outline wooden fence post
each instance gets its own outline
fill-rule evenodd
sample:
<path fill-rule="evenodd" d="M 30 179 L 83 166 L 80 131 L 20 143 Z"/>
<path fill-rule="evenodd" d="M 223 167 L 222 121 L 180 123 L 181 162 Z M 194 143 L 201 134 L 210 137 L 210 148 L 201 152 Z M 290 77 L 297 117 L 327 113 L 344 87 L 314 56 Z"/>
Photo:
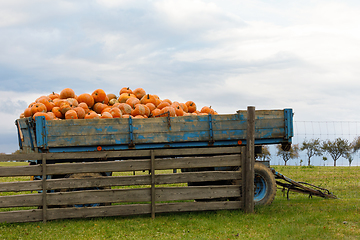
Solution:
<path fill-rule="evenodd" d="M 243 191 L 244 213 L 254 213 L 254 152 L 255 130 L 255 107 L 249 106 L 247 109 L 247 141 L 245 155 L 243 158 L 242 172 L 243 176 L 242 175 L 243 187 Z"/>
<path fill-rule="evenodd" d="M 156 201 L 155 196 L 155 161 L 154 150 L 152 150 L 150 151 L 151 155 L 151 215 L 152 219 L 155 219 L 155 206 L 156 208 L 155 199 Z"/>
<path fill-rule="evenodd" d="M 42 213 L 43 219 L 43 223 L 46 223 L 47 219 L 47 185 L 46 181 L 47 171 L 46 154 L 44 153 L 42 153 L 42 206 L 43 210 Z"/>

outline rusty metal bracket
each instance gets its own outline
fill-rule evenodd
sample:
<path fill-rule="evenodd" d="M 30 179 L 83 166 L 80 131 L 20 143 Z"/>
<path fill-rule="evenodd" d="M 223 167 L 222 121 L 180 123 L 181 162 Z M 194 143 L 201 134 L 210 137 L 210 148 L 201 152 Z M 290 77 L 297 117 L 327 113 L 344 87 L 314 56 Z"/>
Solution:
<path fill-rule="evenodd" d="M 134 143 L 133 128 L 133 121 L 131 115 L 129 118 L 129 136 L 130 140 L 129 147 L 132 148 L 136 145 Z"/>
<path fill-rule="evenodd" d="M 166 112 L 165 112 L 155 116 L 156 117 L 160 117 L 166 115 L 168 124 L 168 128 L 171 129 L 171 123 L 170 112 L 168 111 Z"/>

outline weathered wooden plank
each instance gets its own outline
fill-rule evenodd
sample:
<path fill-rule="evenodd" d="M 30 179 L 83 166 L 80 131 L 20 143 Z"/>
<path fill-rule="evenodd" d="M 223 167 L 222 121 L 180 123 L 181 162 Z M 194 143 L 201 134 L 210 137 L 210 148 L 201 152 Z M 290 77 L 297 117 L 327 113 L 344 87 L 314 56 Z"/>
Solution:
<path fill-rule="evenodd" d="M 93 121 L 88 122 L 74 120 L 65 125 L 49 125 L 48 143 L 49 147 L 64 146 L 71 146 L 104 145 L 125 144 L 129 143 L 128 124 L 127 120 L 120 119 L 112 120 L 110 119 L 105 122 Z M 171 127 L 168 126 L 167 118 L 145 119 L 134 119 L 133 124 L 135 143 L 148 143 L 200 141 L 207 141 L 209 134 L 209 125 L 207 116 L 195 116 L 191 117 L 183 117 L 171 118 Z M 240 120 L 238 113 L 233 115 L 220 115 L 214 116 L 213 121 L 216 139 L 223 140 L 244 139 L 244 130 L 246 130 L 246 120 Z M 261 132 L 266 129 L 271 132 L 274 129 L 280 129 L 276 131 L 279 131 L 284 128 L 284 115 L 275 118 L 271 115 L 265 115 L 273 118 L 258 118 L 255 124 L 258 131 L 257 135 L 261 137 L 269 135 Z M 225 131 L 232 132 L 236 132 L 236 135 L 222 134 Z M 73 124 L 73 122 L 78 123 L 83 124 Z M 221 135 L 216 137 L 217 133 Z"/>
<path fill-rule="evenodd" d="M 0 167 L 0 177 L 21 176 L 26 176 L 41 175 L 42 173 L 42 169 L 40 165 L 32 165 L 30 166 L 25 166 L 7 167 Z"/>
<path fill-rule="evenodd" d="M 107 172 L 133 171 L 150 170 L 150 160 L 125 160 L 123 161 L 115 161 L 88 163 L 77 163 L 55 164 L 49 164 L 47 168 L 48 174 L 52 175 L 57 174 L 80 173 Z M 206 157 L 188 157 L 184 158 L 162 159 L 155 159 L 155 163 L 158 170 L 170 169 L 189 168 L 212 167 L 240 166 L 240 154 L 238 155 L 225 155 Z"/>
<path fill-rule="evenodd" d="M 151 202 L 151 188 L 141 188 L 139 189 L 128 189 L 106 190 L 96 190 L 82 191 L 66 192 L 52 193 L 48 194 L 48 205 L 63 205 L 86 204 L 99 203 L 122 202 Z M 227 185 L 223 186 L 207 186 L 185 187 L 156 188 L 156 201 L 190 200 L 193 199 L 207 199 L 227 197 L 240 197 L 240 186 L 236 185 Z"/>
<path fill-rule="evenodd" d="M 142 185 L 151 185 L 151 175 L 137 175 L 135 176 L 128 176 L 106 177 L 97 178 L 75 179 L 70 179 L 66 178 L 60 179 L 47 179 L 47 190 L 64 189 L 87 188 L 94 187 L 102 188 L 100 187 L 119 186 Z M 159 185 L 162 184 L 170 184 L 192 182 L 215 181 L 226 180 L 241 179 L 241 174 L 236 171 L 212 171 L 210 172 L 191 172 L 171 174 L 163 174 L 155 176 L 155 184 Z M 42 190 L 42 181 L 34 181 L 12 182 L 0 183 L 0 192 L 9 192 L 32 191 Z"/>
<path fill-rule="evenodd" d="M 132 204 L 130 205 L 118 205 L 87 208 L 54 208 L 48 209 L 48 220 L 55 220 L 75 218 L 105 217 L 124 216 L 147 214 L 151 214 L 151 204 Z M 156 213 L 179 212 L 201 211 L 222 210 L 227 210 L 240 209 L 242 205 L 240 201 L 218 201 L 214 202 L 185 202 L 163 203 L 156 204 Z M 0 212 L 0 223 L 31 222 L 42 221 L 42 209 L 34 209 L 32 210 L 24 210 L 18 211 Z"/>
<path fill-rule="evenodd" d="M 117 205 L 100 207 L 86 208 L 74 208 L 52 209 L 48 209 L 48 219 L 51 220 L 74 218 L 104 217 L 125 216 L 147 214 L 151 213 L 151 204 L 132 204 L 130 205 Z M 184 202 L 164 203 L 160 203 L 156 204 L 156 213 L 179 212 L 204 211 L 221 210 L 228 210 L 241 209 L 241 201 L 216 201 L 214 202 Z"/>
<path fill-rule="evenodd" d="M 106 190 L 98 190 L 80 191 L 66 192 L 52 193 L 48 194 L 48 205 L 64 205 L 87 204 L 99 203 L 122 202 L 144 202 L 151 201 L 151 188 L 140 188 L 138 189 L 128 189 Z"/>
<path fill-rule="evenodd" d="M 171 149 L 158 149 L 154 150 L 156 158 L 157 157 L 178 156 L 194 156 L 211 155 L 232 154 L 239 154 L 240 152 L 240 146 L 237 146 L 233 147 L 213 147 L 195 148 L 191 148 Z"/>
<path fill-rule="evenodd" d="M 42 210 L 40 209 L 35 209 L 31 210 L 12 211 L 4 212 L 0 212 L 0 223 L 6 223 L 25 222 L 32 222 L 41 221 L 42 219 Z"/>
<path fill-rule="evenodd" d="M 41 153 L 29 153 L 27 154 L 1 154 L 0 157 L 0 162 L 17 161 L 19 162 L 31 160 L 41 160 L 42 158 L 42 157 Z"/>
<path fill-rule="evenodd" d="M 88 152 L 77 152 L 71 153 L 72 152 L 63 153 L 47 153 L 47 160 L 68 159 L 78 160 L 85 159 L 113 159 L 130 158 L 128 159 L 137 158 L 146 158 L 150 159 L 150 150 L 123 150 L 119 151 L 110 151 Z M 175 148 L 167 149 L 154 149 L 155 157 L 181 156 L 189 156 L 194 155 L 198 156 L 205 155 L 216 155 L 225 154 L 240 153 L 239 146 L 233 147 L 215 147 L 193 148 L 187 148 L 173 149 Z"/>
<path fill-rule="evenodd" d="M 21 195 L 16 195 L 4 196 L 0 196 L 0 208 L 20 207 L 40 206 L 42 205 L 42 194 L 23 194 Z"/>
<path fill-rule="evenodd" d="M 150 170 L 150 160 L 125 160 L 123 161 L 110 161 L 106 162 L 84 163 L 72 163 L 58 164 L 48 165 L 48 174 L 52 175 L 57 174 L 80 173 L 108 172 L 133 171 Z"/>
<path fill-rule="evenodd" d="M 241 154 L 236 154 L 238 155 L 224 155 L 208 157 L 187 157 L 183 158 L 171 159 L 170 161 L 167 159 L 158 159 L 154 162 L 156 162 L 157 170 L 172 169 L 190 168 L 213 167 L 218 167 L 237 166 L 241 166 L 240 155 Z"/>
<path fill-rule="evenodd" d="M 158 188 L 156 190 L 156 201 L 169 201 L 179 200 L 202 199 L 210 199 L 228 197 L 240 197 L 240 186 L 234 185 L 227 185 L 223 186 L 207 186 L 185 187 Z"/>
<path fill-rule="evenodd" d="M 42 188 L 42 182 L 40 181 L 23 181 L 19 182 L 6 182 L 0 183 L 0 192 L 19 192 L 24 191 L 41 190 Z"/>
<path fill-rule="evenodd" d="M 83 136 L 62 137 L 54 136 L 48 136 L 48 146 L 51 147 L 85 146 L 110 145 L 126 145 L 130 143 L 129 134 L 108 134 L 104 132 L 103 134 Z M 138 144 L 180 142 L 198 142 L 209 141 L 209 129 L 201 131 L 192 131 L 160 132 L 151 132 L 147 133 L 141 132 L 134 132 L 134 143 Z M 246 139 L 246 129 L 218 129 L 213 132 L 215 140 L 219 141 L 222 140 Z M 274 128 L 257 128 L 255 134 L 255 139 L 262 139 L 283 138 L 285 134 L 284 127 Z"/>
<path fill-rule="evenodd" d="M 167 203 L 157 204 L 156 207 L 156 213 L 178 212 L 202 211 L 221 210 L 225 210 L 240 209 L 242 208 L 241 201 L 214 201 L 212 202 L 181 202 Z"/>
<path fill-rule="evenodd" d="M 255 119 L 262 119 L 266 118 L 267 119 L 276 118 L 280 118 L 284 116 L 284 110 L 255 110 Z M 240 119 L 245 120 L 247 119 L 247 110 L 238 110 L 237 113 L 238 114 Z"/>
<path fill-rule="evenodd" d="M 237 171 L 212 171 L 208 172 L 189 172 L 173 174 L 167 174 L 157 175 L 155 179 L 156 184 L 160 185 L 161 184 L 172 184 L 176 183 L 197 182 L 219 181 L 224 180 L 236 180 L 241 179 L 241 173 Z"/>
<path fill-rule="evenodd" d="M 151 204 L 132 204 L 130 205 L 118 205 L 98 207 L 84 208 L 62 208 L 60 209 L 56 208 L 48 210 L 48 219 L 51 220 L 65 219 L 74 218 L 79 218 L 102 217 L 125 216 L 147 214 L 151 214 Z"/>
<path fill-rule="evenodd" d="M 46 153 L 47 160 L 62 160 L 69 159 L 73 160 L 90 159 L 95 159 L 104 160 L 109 159 L 132 158 L 137 158 L 150 157 L 150 150 L 124 150 L 120 151 L 109 151 L 87 152 Z M 169 149 L 155 149 L 155 156 L 158 157 L 175 156 L 206 155 L 230 154 L 235 153 L 239 153 L 239 145 L 234 147 L 215 147 L 193 148 Z M 41 153 L 31 153 L 27 154 L 6 154 L 0 155 L 0 162 L 15 161 L 42 160 L 42 156 Z"/>

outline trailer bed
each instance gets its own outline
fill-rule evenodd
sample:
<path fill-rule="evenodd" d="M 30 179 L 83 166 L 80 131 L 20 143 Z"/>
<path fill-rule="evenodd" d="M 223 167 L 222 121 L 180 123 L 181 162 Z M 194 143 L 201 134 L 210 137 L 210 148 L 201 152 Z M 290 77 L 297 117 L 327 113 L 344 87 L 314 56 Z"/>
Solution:
<path fill-rule="evenodd" d="M 108 119 L 80 119 L 72 120 L 46 121 L 44 117 L 38 117 L 34 120 L 27 118 L 15 120 L 18 128 L 19 144 L 21 149 L 38 152 L 80 152 L 89 151 L 112 150 L 144 149 L 217 146 L 246 145 L 247 111 L 239 111 L 235 114 L 176 117 L 166 117 L 143 119 L 130 118 Z M 293 132 L 292 109 L 282 110 L 257 110 L 255 116 L 255 145 L 269 144 L 291 143 Z"/>

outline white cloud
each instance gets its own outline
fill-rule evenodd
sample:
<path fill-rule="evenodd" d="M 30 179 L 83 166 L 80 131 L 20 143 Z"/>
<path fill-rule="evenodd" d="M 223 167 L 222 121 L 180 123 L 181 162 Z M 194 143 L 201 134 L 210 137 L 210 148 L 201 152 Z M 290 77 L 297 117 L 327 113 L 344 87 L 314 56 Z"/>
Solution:
<path fill-rule="evenodd" d="M 132 88 L 143 87 L 146 91 L 157 94 L 163 98 L 173 98 L 178 101 L 195 100 L 199 106 L 210 105 L 221 113 L 232 113 L 251 104 L 263 109 L 293 107 L 299 119 L 356 119 L 360 117 L 354 109 L 358 108 L 360 83 L 358 79 L 359 67 L 360 5 L 353 1 L 300 1 L 220 0 L 206 1 L 195 0 L 119 1 L 102 0 L 92 1 L 14 1 L 0 2 L 0 87 L 1 101 L 17 105 L 22 101 L 31 102 L 41 94 L 48 94 L 53 91 L 59 92 L 66 87 L 72 87 L 77 93 L 90 92 L 102 86 L 108 92 L 118 93 L 121 87 L 128 86 Z M 19 115 L 1 112 L 7 126 L 13 125 L 13 119 Z"/>

